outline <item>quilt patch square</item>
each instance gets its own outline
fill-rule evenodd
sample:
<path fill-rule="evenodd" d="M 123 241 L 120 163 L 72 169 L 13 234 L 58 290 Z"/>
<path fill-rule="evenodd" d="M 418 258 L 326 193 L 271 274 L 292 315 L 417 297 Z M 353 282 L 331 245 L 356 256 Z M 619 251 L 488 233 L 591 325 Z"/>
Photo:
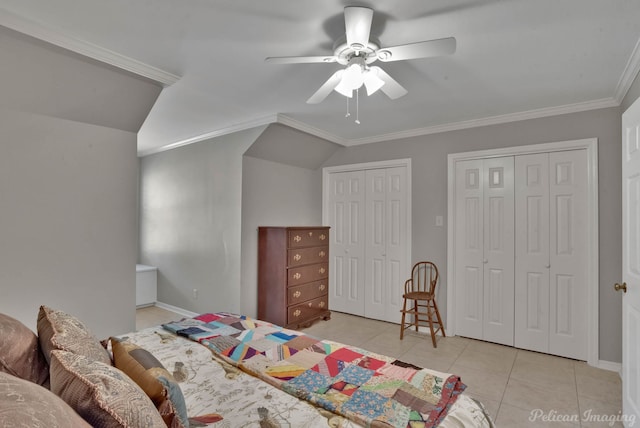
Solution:
<path fill-rule="evenodd" d="M 210 330 L 197 327 L 190 327 L 183 329 L 175 331 L 177 335 L 185 337 L 195 341 L 199 341 L 201 339 L 212 336 L 214 334 Z"/>
<path fill-rule="evenodd" d="M 290 348 L 288 346 L 280 344 L 273 344 L 272 342 L 272 346 L 267 350 L 263 353 L 273 361 L 280 361 L 289 359 L 290 357 L 298 352 L 296 349 Z"/>
<path fill-rule="evenodd" d="M 177 331 L 188 328 L 194 326 L 200 326 L 204 324 L 201 320 L 191 319 L 185 319 L 181 321 L 163 324 L 162 325 L 163 328 L 177 335 Z"/>
<path fill-rule="evenodd" d="M 396 392 L 404 383 L 404 381 L 397 379 L 389 378 L 385 376 L 379 375 L 381 376 L 373 376 L 364 384 L 361 387 L 362 390 L 374 392 L 388 398 L 392 398 Z"/>
<path fill-rule="evenodd" d="M 265 370 L 265 374 L 274 378 L 281 381 L 288 381 L 300 375 L 307 370 L 294 364 L 287 363 L 286 361 L 282 361 L 278 364 L 272 365 Z"/>
<path fill-rule="evenodd" d="M 334 377 L 338 375 L 344 369 L 345 365 L 344 361 L 338 360 L 329 356 L 328 356 L 312 368 L 312 370 L 330 377 Z"/>
<path fill-rule="evenodd" d="M 305 349 L 313 345 L 318 342 L 318 339 L 305 335 L 300 335 L 291 340 L 285 343 L 286 345 L 292 348 L 299 350 Z"/>
<path fill-rule="evenodd" d="M 392 398 L 396 401 L 402 404 L 408 408 L 423 414 L 429 414 L 436 406 L 428 402 L 418 394 L 411 394 L 417 391 L 407 391 L 404 389 L 398 389 Z"/>
<path fill-rule="evenodd" d="M 267 336 L 269 339 L 283 344 L 293 339 L 299 335 L 293 334 L 287 334 L 287 333 L 283 331 L 279 331 L 271 334 Z"/>
<path fill-rule="evenodd" d="M 351 396 L 351 399 L 342 406 L 342 411 L 346 413 L 350 413 L 362 415 L 368 418 L 372 419 L 376 418 L 384 413 L 389 399 L 372 392 L 359 389 Z"/>
<path fill-rule="evenodd" d="M 392 364 L 385 364 L 384 366 L 379 368 L 377 372 L 388 377 L 398 379 L 404 380 L 409 382 L 418 371 L 412 368 L 402 367 Z"/>
<path fill-rule="evenodd" d="M 363 356 L 358 362 L 357 360 L 357 365 L 364 368 L 376 371 L 377 370 L 382 367 L 386 364 L 386 362 L 378 359 L 367 356 Z"/>
<path fill-rule="evenodd" d="M 318 354 L 307 349 L 304 349 L 298 352 L 287 358 L 287 361 L 291 363 L 308 369 L 312 368 L 319 363 L 324 359 L 322 355 Z"/>
<path fill-rule="evenodd" d="M 338 377 L 339 380 L 343 380 L 349 383 L 360 386 L 366 383 L 375 373 L 371 370 L 365 369 L 361 367 L 354 365 L 347 365 L 340 373 Z"/>
<path fill-rule="evenodd" d="M 311 393 L 324 388 L 331 383 L 331 378 L 311 370 L 307 370 L 295 378 L 288 381 L 283 385 L 283 388 L 289 388 L 300 391 L 304 391 L 307 393 Z"/>
<path fill-rule="evenodd" d="M 201 343 L 206 346 L 218 353 L 222 354 L 225 350 L 236 346 L 241 342 L 234 337 L 230 336 L 220 336 L 201 340 Z"/>
<path fill-rule="evenodd" d="M 345 347 L 340 347 L 342 348 L 337 349 L 330 354 L 330 356 L 336 359 L 341 360 L 347 362 L 351 362 L 359 358 L 363 357 L 363 354 L 356 352 Z"/>
<path fill-rule="evenodd" d="M 244 343 L 240 342 L 237 346 L 225 349 L 221 354 L 233 360 L 233 361 L 240 362 L 249 359 L 254 356 L 261 353 L 261 352 Z"/>
<path fill-rule="evenodd" d="M 330 389 L 325 392 L 331 394 L 338 392 L 345 396 L 350 397 L 358 390 L 359 386 L 343 381 L 339 381 L 331 384 Z"/>
<path fill-rule="evenodd" d="M 205 323 L 209 323 L 213 321 L 217 320 L 221 318 L 219 315 L 210 313 L 205 313 L 207 314 L 202 314 L 198 316 L 197 316 L 193 318 L 204 322 Z"/>

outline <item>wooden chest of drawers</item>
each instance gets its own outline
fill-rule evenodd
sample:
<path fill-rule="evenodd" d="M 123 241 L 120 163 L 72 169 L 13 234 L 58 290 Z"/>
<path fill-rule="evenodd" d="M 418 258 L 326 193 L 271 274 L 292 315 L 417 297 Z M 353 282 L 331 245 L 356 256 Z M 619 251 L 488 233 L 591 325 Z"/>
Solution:
<path fill-rule="evenodd" d="M 258 227 L 258 318 L 289 328 L 296 329 L 302 326 L 306 326 L 319 319 L 330 319 L 330 312 L 328 306 L 329 248 L 329 227 Z"/>

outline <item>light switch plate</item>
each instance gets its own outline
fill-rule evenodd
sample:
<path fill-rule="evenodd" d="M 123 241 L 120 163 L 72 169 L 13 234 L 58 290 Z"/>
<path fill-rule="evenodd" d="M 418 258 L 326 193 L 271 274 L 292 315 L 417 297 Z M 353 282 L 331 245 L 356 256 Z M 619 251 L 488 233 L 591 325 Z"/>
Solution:
<path fill-rule="evenodd" d="M 439 227 L 443 226 L 443 216 L 436 216 L 436 226 L 440 226 Z"/>

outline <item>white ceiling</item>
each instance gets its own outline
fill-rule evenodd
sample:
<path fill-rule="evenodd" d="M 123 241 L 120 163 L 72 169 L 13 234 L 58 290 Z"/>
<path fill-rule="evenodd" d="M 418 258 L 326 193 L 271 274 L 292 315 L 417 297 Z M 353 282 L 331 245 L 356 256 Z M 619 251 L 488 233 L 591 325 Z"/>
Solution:
<path fill-rule="evenodd" d="M 139 153 L 146 154 L 200 139 L 271 122 L 286 124 L 344 145 L 356 144 L 531 117 L 619 105 L 640 67 L 640 0 L 389 0 L 381 1 L 291 0 L 0 0 L 0 24 L 152 77 L 168 83 L 139 132 Z M 380 92 L 360 98 L 359 111 L 360 125 L 354 124 L 355 114 L 345 119 L 346 99 L 334 92 L 320 104 L 310 105 L 305 102 L 340 65 L 334 64 L 275 65 L 263 63 L 266 56 L 324 55 L 333 53 L 333 41 L 344 34 L 343 7 L 347 5 L 369 6 L 375 10 L 372 33 L 383 47 L 452 36 L 458 40 L 455 55 L 378 64 L 410 91 L 406 96 L 392 101 Z"/>

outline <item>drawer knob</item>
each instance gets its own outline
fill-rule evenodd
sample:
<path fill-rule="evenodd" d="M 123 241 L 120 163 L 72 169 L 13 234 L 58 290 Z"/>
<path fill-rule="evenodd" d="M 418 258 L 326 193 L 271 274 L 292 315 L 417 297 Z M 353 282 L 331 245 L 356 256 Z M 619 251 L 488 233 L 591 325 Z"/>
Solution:
<path fill-rule="evenodd" d="M 311 309 L 312 306 L 312 303 L 310 302 L 309 301 L 308 305 Z"/>
<path fill-rule="evenodd" d="M 293 313 L 294 317 L 298 317 L 302 314 L 301 313 L 300 309 L 296 309 Z"/>
<path fill-rule="evenodd" d="M 325 306 L 325 302 L 324 301 L 320 301 L 322 302 L 319 302 L 319 307 L 322 308 Z"/>
<path fill-rule="evenodd" d="M 326 285 L 324 284 L 320 284 L 319 289 L 320 291 L 324 291 L 326 287 Z"/>
<path fill-rule="evenodd" d="M 294 237 L 294 241 L 296 242 L 300 242 L 302 238 L 300 237 L 302 236 L 297 235 Z"/>
<path fill-rule="evenodd" d="M 324 251 L 320 251 L 318 255 L 319 255 L 320 258 L 324 258 L 326 254 Z"/>
<path fill-rule="evenodd" d="M 295 254 L 294 256 L 294 260 L 297 261 L 298 261 L 303 257 L 299 254 Z"/>
<path fill-rule="evenodd" d="M 326 235 L 325 234 L 321 234 L 319 237 L 320 240 L 324 241 L 326 239 Z"/>
<path fill-rule="evenodd" d="M 302 293 L 298 290 L 293 293 L 294 298 L 298 298 L 300 297 Z"/>
<path fill-rule="evenodd" d="M 325 272 L 325 267 L 324 269 L 323 267 L 319 269 L 319 273 L 321 274 L 324 274 Z"/>
<path fill-rule="evenodd" d="M 297 280 L 301 278 L 302 275 L 298 272 L 294 274 L 293 277 L 293 278 Z"/>
<path fill-rule="evenodd" d="M 312 237 L 313 236 L 313 232 L 308 232 L 309 237 Z"/>

